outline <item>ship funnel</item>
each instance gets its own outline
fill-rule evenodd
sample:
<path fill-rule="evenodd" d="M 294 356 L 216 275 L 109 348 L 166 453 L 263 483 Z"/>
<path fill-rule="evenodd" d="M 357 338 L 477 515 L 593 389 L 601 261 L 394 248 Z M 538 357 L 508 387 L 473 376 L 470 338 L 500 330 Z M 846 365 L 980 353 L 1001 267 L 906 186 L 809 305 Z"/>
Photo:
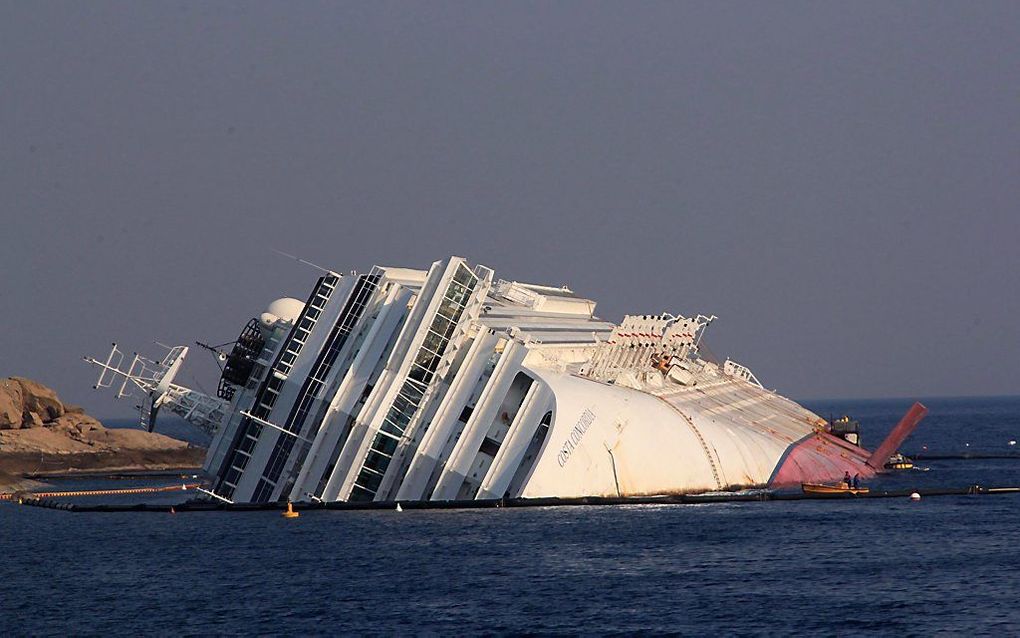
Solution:
<path fill-rule="evenodd" d="M 881 471 L 888 460 L 905 440 L 914 430 L 927 413 L 928 409 L 922 403 L 916 402 L 909 410 L 881 444 L 867 460 L 866 464 L 876 470 Z"/>

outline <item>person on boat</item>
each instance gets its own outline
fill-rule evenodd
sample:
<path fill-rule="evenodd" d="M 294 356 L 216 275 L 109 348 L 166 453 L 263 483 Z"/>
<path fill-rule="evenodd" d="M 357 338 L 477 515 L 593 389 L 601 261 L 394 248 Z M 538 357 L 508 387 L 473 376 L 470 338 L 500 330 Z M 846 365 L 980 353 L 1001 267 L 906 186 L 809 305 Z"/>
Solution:
<path fill-rule="evenodd" d="M 851 487 L 851 477 L 848 471 L 846 471 L 844 476 L 843 481 L 844 486 L 848 488 Z"/>
<path fill-rule="evenodd" d="M 852 480 L 852 488 L 855 489 L 859 489 L 860 485 L 860 478 L 859 473 L 855 473 Z"/>

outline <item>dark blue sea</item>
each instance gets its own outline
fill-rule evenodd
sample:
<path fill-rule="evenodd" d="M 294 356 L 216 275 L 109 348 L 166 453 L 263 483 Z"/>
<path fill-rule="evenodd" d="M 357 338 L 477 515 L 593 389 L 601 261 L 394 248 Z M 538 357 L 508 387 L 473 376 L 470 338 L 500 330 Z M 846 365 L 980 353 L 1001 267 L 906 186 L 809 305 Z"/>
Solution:
<path fill-rule="evenodd" d="M 760 502 L 727 504 L 354 512 L 311 511 L 292 521 L 275 513 L 73 513 L 0 503 L 0 536 L 6 550 L 0 561 L 0 635 L 278 634 L 673 633 L 696 635 L 1020 635 L 1020 495 L 888 499 Z M 931 412 L 903 450 L 936 453 L 1008 453 L 1020 435 L 1020 399 L 926 399 Z M 873 482 L 873 489 L 1020 485 L 1020 459 L 920 461 L 930 470 L 899 473 Z M 865 445 L 875 446 L 912 402 L 876 401 L 804 402 L 822 416 L 851 414 L 865 425 Z M 184 497 L 165 493 L 144 501 L 176 502 Z M 67 486 L 103 483 L 94 479 L 55 482 Z"/>

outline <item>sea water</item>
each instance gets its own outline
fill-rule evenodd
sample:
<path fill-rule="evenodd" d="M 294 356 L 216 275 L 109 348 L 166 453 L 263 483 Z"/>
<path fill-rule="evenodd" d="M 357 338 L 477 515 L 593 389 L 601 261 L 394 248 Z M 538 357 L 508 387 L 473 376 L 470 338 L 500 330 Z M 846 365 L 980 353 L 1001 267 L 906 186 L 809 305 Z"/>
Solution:
<path fill-rule="evenodd" d="M 6 549 L 0 563 L 0 635 L 137 634 L 545 633 L 673 632 L 698 635 L 1017 634 L 1020 630 L 1020 495 L 855 500 L 785 501 L 696 505 L 381 511 L 309 511 L 290 521 L 273 512 L 229 513 L 75 513 L 0 504 L 0 536 Z M 930 414 L 903 448 L 908 453 L 1006 453 L 1020 436 L 1020 399 L 926 399 Z M 900 472 L 872 482 L 873 489 L 1020 485 L 1019 460 L 918 461 L 930 470 Z M 874 447 L 908 407 L 911 401 L 805 402 L 822 416 L 849 414 L 862 421 L 866 445 Z M 150 502 L 175 502 L 184 498 L 173 493 L 132 497 Z"/>

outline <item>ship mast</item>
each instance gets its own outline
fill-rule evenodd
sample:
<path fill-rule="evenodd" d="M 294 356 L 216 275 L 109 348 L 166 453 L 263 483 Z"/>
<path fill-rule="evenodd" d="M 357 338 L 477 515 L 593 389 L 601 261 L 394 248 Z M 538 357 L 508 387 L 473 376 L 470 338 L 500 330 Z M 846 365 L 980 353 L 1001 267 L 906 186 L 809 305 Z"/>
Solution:
<path fill-rule="evenodd" d="M 229 409 L 229 402 L 173 383 L 175 377 L 182 365 L 188 351 L 186 346 L 163 346 L 168 352 L 159 360 L 150 359 L 133 352 L 131 363 L 124 368 L 125 354 L 113 343 L 109 354 L 104 362 L 91 357 L 83 357 L 86 362 L 100 369 L 100 375 L 93 389 L 108 388 L 121 381 L 115 397 L 119 399 L 132 396 L 136 389 L 143 393 L 142 402 L 139 406 L 141 427 L 152 433 L 158 412 L 164 408 L 172 413 L 185 419 L 209 434 L 214 434 Z"/>

